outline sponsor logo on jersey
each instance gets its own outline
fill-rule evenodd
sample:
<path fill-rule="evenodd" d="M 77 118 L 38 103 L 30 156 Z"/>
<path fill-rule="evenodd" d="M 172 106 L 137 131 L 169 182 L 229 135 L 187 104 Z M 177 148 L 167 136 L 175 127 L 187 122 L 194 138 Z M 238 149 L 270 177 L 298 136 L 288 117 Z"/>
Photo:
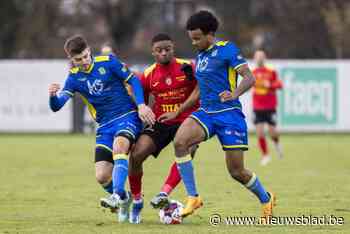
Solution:
<path fill-rule="evenodd" d="M 89 93 L 92 95 L 101 95 L 104 89 L 104 86 L 101 80 L 98 79 L 96 80 L 91 84 L 90 81 L 87 81 L 87 85 L 89 90 Z"/>
<path fill-rule="evenodd" d="M 209 62 L 208 61 L 208 57 L 203 57 L 205 58 L 200 59 L 202 58 L 198 59 L 197 67 L 196 65 L 196 71 L 202 72 L 206 70 L 207 67 Z"/>
<path fill-rule="evenodd" d="M 162 111 L 165 112 L 174 112 L 178 110 L 180 106 L 180 104 L 162 104 L 161 107 L 162 107 Z"/>

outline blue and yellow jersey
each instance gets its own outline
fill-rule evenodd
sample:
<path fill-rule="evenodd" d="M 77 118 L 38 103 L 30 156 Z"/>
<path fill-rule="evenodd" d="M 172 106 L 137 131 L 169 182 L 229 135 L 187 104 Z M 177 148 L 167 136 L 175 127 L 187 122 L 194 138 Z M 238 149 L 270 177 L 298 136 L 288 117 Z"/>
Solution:
<path fill-rule="evenodd" d="M 100 56 L 93 57 L 93 62 L 88 71 L 82 71 L 75 67 L 71 69 L 62 91 L 63 92 L 71 96 L 76 92 L 80 93 L 93 119 L 100 125 L 107 123 L 125 114 L 136 110 L 136 105 L 128 94 L 125 84 L 128 80 L 134 76 L 125 65 L 112 55 Z"/>
<path fill-rule="evenodd" d="M 238 99 L 225 102 L 221 102 L 219 95 L 222 92 L 226 90 L 234 91 L 237 86 L 237 80 L 238 76 L 236 69 L 247 63 L 240 53 L 240 51 L 232 42 L 226 41 L 218 41 L 205 51 L 201 51 L 197 56 L 196 61 L 196 71 L 195 76 L 198 82 L 200 90 L 200 99 L 201 107 L 205 112 L 214 113 L 237 108 L 241 109 L 241 104 Z"/>

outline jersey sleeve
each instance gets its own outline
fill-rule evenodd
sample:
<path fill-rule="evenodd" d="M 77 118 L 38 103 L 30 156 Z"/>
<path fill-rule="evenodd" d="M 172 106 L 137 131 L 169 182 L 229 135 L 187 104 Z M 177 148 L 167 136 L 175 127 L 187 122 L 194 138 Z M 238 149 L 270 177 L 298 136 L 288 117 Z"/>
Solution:
<path fill-rule="evenodd" d="M 276 70 L 273 70 L 272 75 L 273 73 L 273 78 L 271 88 L 274 89 L 281 89 L 283 88 L 283 84 L 281 80 L 278 77 Z"/>
<path fill-rule="evenodd" d="M 191 66 L 193 70 L 194 78 L 192 82 L 195 84 L 197 84 L 196 75 L 195 76 L 196 65 L 192 60 L 191 62 Z"/>
<path fill-rule="evenodd" d="M 111 55 L 110 56 L 110 68 L 113 74 L 119 78 L 126 82 L 132 77 L 135 75 L 129 70 L 127 66 L 118 60 L 115 56 Z"/>
<path fill-rule="evenodd" d="M 149 81 L 148 76 L 145 76 L 145 75 L 143 72 L 139 77 L 141 83 L 144 91 L 144 95 L 145 103 L 148 103 L 149 99 L 150 92 Z"/>
<path fill-rule="evenodd" d="M 225 61 L 226 59 L 230 67 L 234 67 L 232 68 L 237 69 L 241 66 L 245 64 L 247 64 L 247 62 L 242 55 L 240 49 L 230 42 L 229 42 L 225 45 L 223 54 Z"/>
<path fill-rule="evenodd" d="M 70 74 L 66 80 L 63 88 L 61 92 L 67 94 L 71 97 L 73 97 L 75 92 L 75 89 L 72 74 Z"/>
<path fill-rule="evenodd" d="M 49 105 L 51 109 L 51 110 L 55 112 L 60 110 L 71 97 L 73 97 L 75 92 L 74 85 L 71 75 L 71 73 L 66 80 L 64 86 L 62 90 L 58 95 L 52 96 L 49 99 Z"/>

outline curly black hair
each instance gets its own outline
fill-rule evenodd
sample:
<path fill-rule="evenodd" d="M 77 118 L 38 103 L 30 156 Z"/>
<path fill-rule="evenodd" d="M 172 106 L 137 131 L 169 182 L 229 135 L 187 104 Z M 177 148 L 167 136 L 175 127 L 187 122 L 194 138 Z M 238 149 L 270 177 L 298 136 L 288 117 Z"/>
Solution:
<path fill-rule="evenodd" d="M 218 28 L 219 24 L 218 20 L 217 19 L 211 12 L 202 10 L 192 15 L 188 20 L 186 25 L 186 29 L 191 31 L 193 30 L 200 29 L 205 35 L 212 32 L 214 35 Z"/>

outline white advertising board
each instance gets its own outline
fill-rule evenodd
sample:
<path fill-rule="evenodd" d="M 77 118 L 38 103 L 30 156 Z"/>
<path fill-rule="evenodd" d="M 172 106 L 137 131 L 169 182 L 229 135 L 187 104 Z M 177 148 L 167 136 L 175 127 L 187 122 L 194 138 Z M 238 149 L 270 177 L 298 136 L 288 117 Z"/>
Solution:
<path fill-rule="evenodd" d="M 0 132 L 68 132 L 72 129 L 71 118 L 71 104 L 66 105 L 61 111 L 54 113 L 49 109 L 48 100 L 48 85 L 54 81 L 63 85 L 63 83 L 67 75 L 68 67 L 66 62 L 62 60 L 2 60 L 0 63 Z"/>

